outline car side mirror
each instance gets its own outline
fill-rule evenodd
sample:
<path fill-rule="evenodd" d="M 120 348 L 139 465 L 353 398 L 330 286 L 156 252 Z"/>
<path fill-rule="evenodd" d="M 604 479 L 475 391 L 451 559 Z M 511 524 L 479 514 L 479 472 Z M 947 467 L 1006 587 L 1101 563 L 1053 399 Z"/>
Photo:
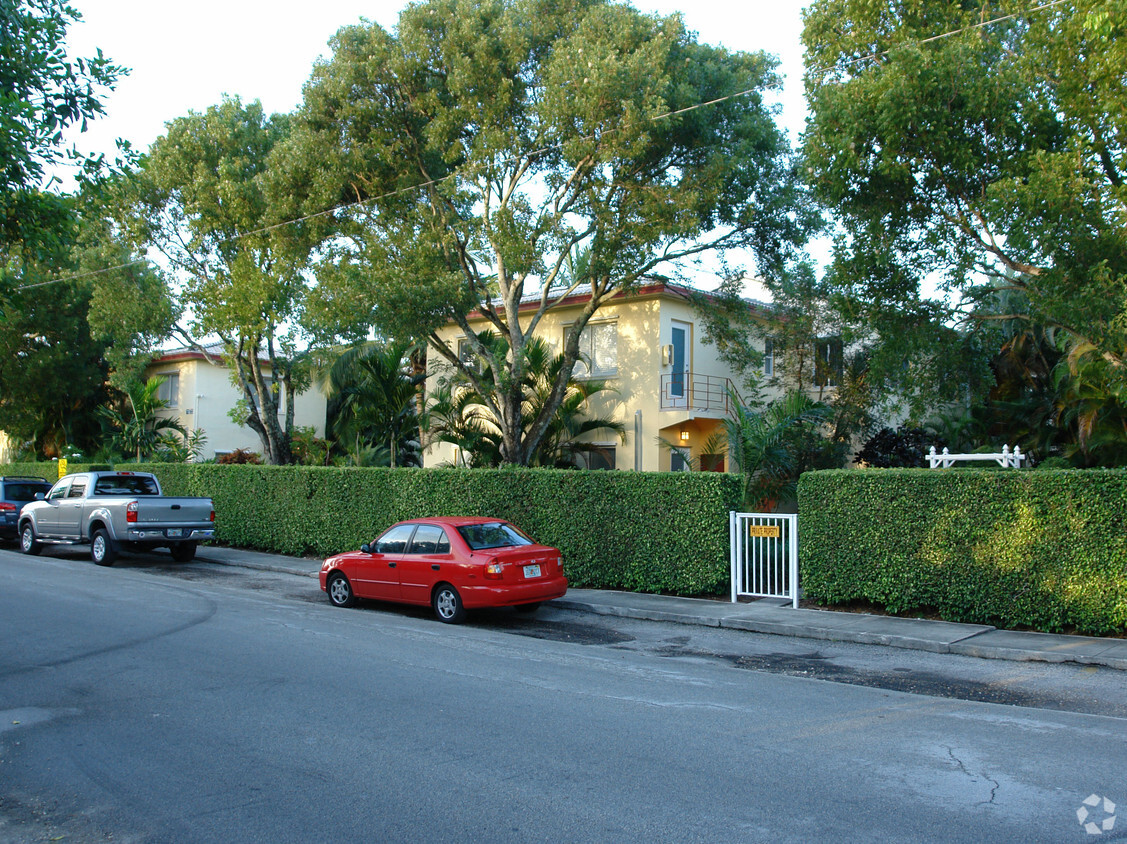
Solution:
<path fill-rule="evenodd" d="M 34 496 L 35 500 L 45 500 L 46 496 L 45 493 L 41 492 L 37 492 Z"/>
<path fill-rule="evenodd" d="M 367 543 L 363 543 L 360 547 L 361 552 L 368 554 L 372 553 L 371 546 Z"/>

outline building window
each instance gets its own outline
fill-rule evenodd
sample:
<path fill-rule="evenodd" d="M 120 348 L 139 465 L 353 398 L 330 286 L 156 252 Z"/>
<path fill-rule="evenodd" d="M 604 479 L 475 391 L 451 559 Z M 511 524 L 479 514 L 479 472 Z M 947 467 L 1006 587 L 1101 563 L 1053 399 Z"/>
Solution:
<path fill-rule="evenodd" d="M 670 452 L 670 471 L 675 472 L 690 471 L 691 468 L 680 451 L 674 450 Z"/>
<path fill-rule="evenodd" d="M 179 396 L 179 372 L 171 372 L 169 373 L 158 373 L 157 377 L 164 378 L 163 382 L 159 387 L 157 393 L 157 397 L 166 403 L 169 408 L 177 408 Z"/>
<path fill-rule="evenodd" d="M 814 346 L 814 384 L 819 387 L 834 387 L 840 385 L 843 374 L 843 346 L 841 337 L 830 337 L 816 340 Z"/>
<path fill-rule="evenodd" d="M 579 341 L 580 358 L 575 364 L 574 377 L 590 377 L 603 378 L 617 376 L 617 322 L 601 322 L 599 323 L 590 323 L 584 328 Z"/>
<path fill-rule="evenodd" d="M 593 445 L 575 452 L 575 464 L 581 468 L 591 470 L 612 470 L 616 468 L 616 448 L 612 446 L 603 446 Z"/>
<path fill-rule="evenodd" d="M 769 378 L 775 374 L 775 354 L 776 356 L 775 342 L 773 338 L 769 337 L 765 339 L 764 347 L 763 366 L 763 375 Z"/>
<path fill-rule="evenodd" d="M 482 369 L 482 363 L 480 358 L 477 354 L 468 338 L 460 338 L 458 341 L 458 356 L 460 360 L 466 368 L 474 372 L 480 373 Z"/>

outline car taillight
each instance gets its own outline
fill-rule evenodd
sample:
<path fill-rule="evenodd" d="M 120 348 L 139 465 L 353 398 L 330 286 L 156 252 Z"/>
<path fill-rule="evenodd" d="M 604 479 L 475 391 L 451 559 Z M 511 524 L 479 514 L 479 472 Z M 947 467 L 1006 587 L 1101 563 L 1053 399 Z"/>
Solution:
<path fill-rule="evenodd" d="M 486 579 L 502 579 L 503 573 L 503 567 L 501 563 L 494 562 L 485 566 L 484 575 Z"/>
<path fill-rule="evenodd" d="M 15 511 L 16 509 L 15 505 L 7 502 L 0 502 L 0 511 Z"/>
<path fill-rule="evenodd" d="M 216 515 L 214 510 L 211 510 L 210 513 L 209 519 L 212 523 L 213 522 L 215 521 L 215 517 Z"/>
<path fill-rule="evenodd" d="M 126 507 L 126 523 L 136 523 L 138 520 L 138 501 L 130 501 Z"/>

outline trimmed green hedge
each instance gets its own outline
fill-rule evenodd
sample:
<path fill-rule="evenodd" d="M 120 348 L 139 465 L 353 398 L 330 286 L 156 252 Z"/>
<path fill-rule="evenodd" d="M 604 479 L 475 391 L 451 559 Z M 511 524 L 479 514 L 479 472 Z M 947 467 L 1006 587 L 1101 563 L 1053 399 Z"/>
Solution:
<path fill-rule="evenodd" d="M 805 596 L 831 605 L 864 599 L 893 612 L 937 611 L 946 620 L 1101 635 L 1127 630 L 1127 470 L 957 471 L 873 469 L 814 472 L 801 476 L 798 492 L 800 519 L 800 581 Z"/>
<path fill-rule="evenodd" d="M 484 515 L 509 519 L 543 543 L 562 549 L 569 581 L 575 587 L 675 593 L 682 595 L 725 594 L 729 588 L 728 511 L 738 508 L 743 492 L 740 476 L 715 473 L 641 473 L 621 471 L 596 472 L 537 469 L 464 470 L 374 469 L 196 464 L 128 464 L 117 468 L 153 472 L 168 495 L 201 495 L 213 498 L 217 514 L 217 539 L 232 545 L 294 555 L 324 556 L 357 547 L 400 519 L 440 515 Z M 0 469 L 0 473 L 45 474 L 25 464 Z"/>

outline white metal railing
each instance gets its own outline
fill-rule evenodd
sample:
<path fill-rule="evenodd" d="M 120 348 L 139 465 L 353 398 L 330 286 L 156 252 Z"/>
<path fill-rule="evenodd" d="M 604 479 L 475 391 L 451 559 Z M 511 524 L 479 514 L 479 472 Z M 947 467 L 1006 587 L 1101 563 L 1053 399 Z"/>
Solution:
<path fill-rule="evenodd" d="M 1023 461 L 1027 459 L 1027 455 L 1021 452 L 1020 446 L 1015 446 L 1013 453 L 1006 444 L 1000 453 L 951 454 L 946 447 L 939 454 L 933 445 L 927 456 L 930 468 L 949 468 L 956 462 L 983 461 L 995 460 L 1002 468 L 1020 468 Z"/>
<path fill-rule="evenodd" d="M 739 513 L 732 511 L 730 515 L 731 574 L 731 601 L 736 602 L 741 596 L 756 597 L 778 597 L 791 599 L 793 608 L 798 608 L 798 533 L 797 514 L 783 514 Z"/>

